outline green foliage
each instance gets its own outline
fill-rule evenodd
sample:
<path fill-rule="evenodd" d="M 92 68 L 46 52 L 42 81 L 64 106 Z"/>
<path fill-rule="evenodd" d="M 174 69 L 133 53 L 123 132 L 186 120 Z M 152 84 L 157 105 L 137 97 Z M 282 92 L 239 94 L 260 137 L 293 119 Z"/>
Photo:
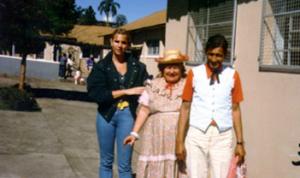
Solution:
<path fill-rule="evenodd" d="M 42 39 L 41 33 L 52 34 L 50 35 L 55 36 L 60 35 L 66 33 L 74 27 L 72 26 L 76 23 L 77 15 L 75 3 L 75 0 L 5 0 L 1 0 L 0 7 L 0 48 L 7 50 L 11 49 L 12 44 L 15 44 L 17 53 L 24 54 L 36 53 L 40 52 L 44 49 L 45 45 Z"/>
<path fill-rule="evenodd" d="M 118 14 L 116 17 L 116 23 L 118 27 L 121 26 L 125 25 L 126 23 L 127 25 L 127 20 L 126 16 L 122 14 Z"/>
<path fill-rule="evenodd" d="M 97 23 L 96 17 L 95 16 L 95 12 L 92 7 L 93 6 L 89 6 L 89 7 L 85 9 L 86 8 L 82 9 L 82 13 L 80 15 L 78 19 L 78 23 L 84 25 L 96 25 Z"/>
<path fill-rule="evenodd" d="M 3 87 L 5 88 L 0 88 L 0 109 L 5 110 L 27 111 L 40 111 L 41 109 L 37 103 L 35 99 L 31 93 L 24 91 L 26 90 L 22 91 L 19 90 L 15 87 Z"/>
<path fill-rule="evenodd" d="M 106 17 L 106 19 L 107 23 L 109 19 L 109 15 L 111 15 L 113 18 L 117 13 L 117 8 L 120 8 L 120 4 L 116 2 L 113 1 L 115 0 L 102 0 L 99 5 L 98 8 L 99 11 L 101 15 L 104 13 Z"/>
<path fill-rule="evenodd" d="M 41 34 L 50 34 L 52 37 L 51 41 L 55 41 L 56 36 L 66 33 L 73 28 L 73 26 L 76 22 L 78 13 L 76 12 L 75 0 L 0 0 L 0 50 L 5 50 L 10 51 L 12 45 L 16 45 L 16 52 L 22 56 L 20 78 L 20 89 L 21 89 L 25 80 L 26 62 L 25 63 L 27 54 L 32 54 L 41 52 L 45 46 L 44 38 Z M 55 50 L 53 54 L 57 54 Z"/>
<path fill-rule="evenodd" d="M 73 27 L 77 20 L 78 16 L 78 14 L 76 10 L 75 0 L 37 0 L 41 2 L 42 2 L 42 9 L 44 17 L 44 24 L 45 29 L 42 30 L 45 31 L 43 32 L 52 34 L 53 36 L 58 35 L 64 34 L 70 31 Z"/>
<path fill-rule="evenodd" d="M 0 6 L 0 39 L 1 39 L 0 43 L 0 47 L 3 49 L 9 50 L 12 44 L 15 44 L 17 52 L 23 54 L 35 53 L 40 51 L 44 48 L 44 44 L 42 41 L 38 40 L 40 36 L 40 31 L 42 28 L 44 20 L 42 11 L 40 9 L 39 3 L 36 2 L 39 0 L 2 0 L 3 2 L 2 6 Z"/>

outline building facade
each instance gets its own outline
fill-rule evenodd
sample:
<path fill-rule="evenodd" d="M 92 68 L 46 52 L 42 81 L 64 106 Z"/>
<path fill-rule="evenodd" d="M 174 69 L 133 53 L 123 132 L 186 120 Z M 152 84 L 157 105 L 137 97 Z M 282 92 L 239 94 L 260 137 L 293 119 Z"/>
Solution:
<path fill-rule="evenodd" d="M 293 178 L 300 177 L 300 167 L 293 164 L 299 162 L 300 158 L 299 151 L 300 134 L 299 130 L 300 122 L 300 28 L 300 0 L 218 0 L 214 1 L 178 0 L 176 1 L 168 1 L 165 45 L 166 49 L 179 49 L 188 54 L 191 58 L 186 66 L 191 67 L 205 62 L 205 56 L 203 52 L 203 47 L 208 37 L 216 33 L 224 34 L 230 45 L 229 54 L 226 58 L 226 63 L 236 68 L 241 76 L 245 100 L 241 105 L 243 119 L 245 143 L 247 153 L 246 160 L 248 167 L 248 177 L 257 178 Z"/>

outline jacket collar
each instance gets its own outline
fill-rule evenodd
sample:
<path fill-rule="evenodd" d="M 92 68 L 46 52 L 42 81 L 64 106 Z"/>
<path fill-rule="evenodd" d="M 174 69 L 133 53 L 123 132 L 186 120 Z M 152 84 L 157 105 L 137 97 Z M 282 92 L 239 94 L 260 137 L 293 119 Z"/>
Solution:
<path fill-rule="evenodd" d="M 129 88 L 133 86 L 135 82 L 134 82 L 137 77 L 138 73 L 138 60 L 134 58 L 132 54 L 126 52 L 125 57 L 127 61 L 127 71 L 125 74 L 125 84 L 127 88 Z M 109 52 L 104 59 L 105 60 L 107 61 L 107 69 L 113 71 L 111 74 L 115 76 L 113 77 L 119 80 L 119 74 L 116 69 L 112 61 L 112 52 Z"/>

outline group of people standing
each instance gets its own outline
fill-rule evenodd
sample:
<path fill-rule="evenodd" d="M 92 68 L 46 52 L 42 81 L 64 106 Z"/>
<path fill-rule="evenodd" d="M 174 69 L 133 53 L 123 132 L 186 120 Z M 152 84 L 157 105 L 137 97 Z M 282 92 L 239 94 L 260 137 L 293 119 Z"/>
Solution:
<path fill-rule="evenodd" d="M 112 178 L 112 167 L 114 160 L 114 147 L 117 146 L 119 178 L 132 178 L 131 159 L 134 144 L 138 147 L 139 155 L 136 173 L 136 178 L 176 178 L 180 177 L 197 178 L 207 178 L 209 174 L 211 178 L 226 178 L 232 156 L 238 156 L 238 165 L 244 162 L 245 153 L 240 109 L 239 104 L 243 99 L 243 95 L 239 75 L 237 71 L 222 64 L 226 55 L 228 44 L 223 35 L 216 35 L 209 38 L 205 50 L 207 62 L 188 71 L 187 76 L 184 63 L 189 58 L 178 50 L 166 50 L 163 57 L 157 59 L 160 76 L 150 81 L 145 65 L 139 61 L 127 51 L 130 43 L 129 33 L 123 29 L 118 29 L 113 33 L 111 41 L 112 51 L 102 60 L 95 64 L 87 80 L 87 88 L 89 96 L 98 104 L 98 109 L 96 121 L 97 134 L 100 152 L 99 178 Z M 236 137 L 236 144 L 233 143 L 233 131 Z M 233 155 L 233 145 L 235 145 L 235 151 Z"/>
<path fill-rule="evenodd" d="M 70 54 L 68 57 L 66 53 L 63 53 L 59 58 L 59 77 L 60 77 L 64 79 L 69 78 L 67 77 L 72 77 L 72 73 L 74 65 L 74 59 L 72 59 L 72 55 Z"/>
<path fill-rule="evenodd" d="M 73 78 L 75 86 L 76 85 L 83 84 L 85 83 L 85 79 L 83 76 L 83 71 L 81 65 L 81 61 L 80 59 L 79 64 L 75 65 L 75 60 L 70 53 L 68 56 L 68 58 L 66 53 L 64 53 L 60 56 L 59 61 L 59 77 L 62 79 Z M 86 61 L 86 70 L 89 74 L 90 73 L 92 69 L 95 62 L 94 63 L 94 58 L 92 54 Z"/>

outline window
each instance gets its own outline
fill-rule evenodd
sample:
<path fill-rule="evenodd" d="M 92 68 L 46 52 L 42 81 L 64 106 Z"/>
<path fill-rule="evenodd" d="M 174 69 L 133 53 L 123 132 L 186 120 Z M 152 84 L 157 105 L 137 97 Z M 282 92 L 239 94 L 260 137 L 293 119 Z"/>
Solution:
<path fill-rule="evenodd" d="M 229 44 L 229 49 L 228 54 L 225 59 L 225 63 L 230 65 L 233 63 L 235 35 L 236 15 L 237 0 L 215 1 L 207 0 L 203 0 L 200 2 L 196 0 L 189 0 L 189 18 L 187 48 L 187 52 L 191 59 L 188 64 L 195 65 L 201 64 L 206 61 L 205 52 L 204 53 L 205 44 L 209 37 L 216 34 L 220 34 L 224 35 L 227 40 Z"/>
<path fill-rule="evenodd" d="M 263 0 L 262 24 L 259 62 L 260 60 L 260 70 L 276 70 L 284 72 L 300 72 L 300 0 Z"/>
<path fill-rule="evenodd" d="M 148 55 L 159 55 L 159 40 L 148 40 L 147 43 L 148 51 Z"/>

